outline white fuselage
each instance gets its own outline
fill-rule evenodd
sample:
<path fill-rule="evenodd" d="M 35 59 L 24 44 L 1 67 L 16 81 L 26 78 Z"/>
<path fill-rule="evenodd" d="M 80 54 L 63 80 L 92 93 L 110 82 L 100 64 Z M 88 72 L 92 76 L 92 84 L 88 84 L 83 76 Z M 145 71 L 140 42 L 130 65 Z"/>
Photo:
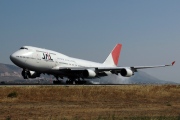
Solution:
<path fill-rule="evenodd" d="M 34 47 L 28 46 L 24 46 L 19 50 L 12 54 L 10 57 L 13 62 L 14 63 L 18 66 L 25 69 L 29 69 L 29 70 L 42 72 L 42 73 L 52 69 L 56 67 L 62 68 L 75 67 L 108 67 L 108 65 L 105 65 L 101 63 L 98 63 L 85 60 L 74 58 L 70 57 L 60 53 L 50 50 Z"/>

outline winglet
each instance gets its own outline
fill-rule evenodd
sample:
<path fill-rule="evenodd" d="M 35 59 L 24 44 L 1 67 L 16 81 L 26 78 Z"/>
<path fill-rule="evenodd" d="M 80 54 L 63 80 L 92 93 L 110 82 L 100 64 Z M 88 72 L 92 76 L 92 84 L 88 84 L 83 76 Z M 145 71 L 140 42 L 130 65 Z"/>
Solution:
<path fill-rule="evenodd" d="M 175 63 L 175 62 L 174 60 L 172 63 L 172 67 Z"/>

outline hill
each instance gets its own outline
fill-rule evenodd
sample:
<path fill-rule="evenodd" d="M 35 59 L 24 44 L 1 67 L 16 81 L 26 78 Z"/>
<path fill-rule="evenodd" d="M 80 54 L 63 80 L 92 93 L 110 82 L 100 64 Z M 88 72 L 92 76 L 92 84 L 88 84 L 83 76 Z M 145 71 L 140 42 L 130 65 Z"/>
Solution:
<path fill-rule="evenodd" d="M 10 81 L 18 79 L 22 79 L 21 73 L 21 69 L 13 65 L 6 64 L 0 63 L 0 81 Z"/>

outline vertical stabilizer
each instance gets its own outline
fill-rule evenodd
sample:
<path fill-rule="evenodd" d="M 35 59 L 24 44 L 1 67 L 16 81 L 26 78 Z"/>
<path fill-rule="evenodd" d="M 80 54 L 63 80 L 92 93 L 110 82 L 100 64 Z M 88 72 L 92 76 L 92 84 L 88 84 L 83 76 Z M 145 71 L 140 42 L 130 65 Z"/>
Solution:
<path fill-rule="evenodd" d="M 120 53 L 122 46 L 122 44 L 117 44 L 107 58 L 104 62 L 103 64 L 110 66 L 117 66 L 118 64 Z"/>

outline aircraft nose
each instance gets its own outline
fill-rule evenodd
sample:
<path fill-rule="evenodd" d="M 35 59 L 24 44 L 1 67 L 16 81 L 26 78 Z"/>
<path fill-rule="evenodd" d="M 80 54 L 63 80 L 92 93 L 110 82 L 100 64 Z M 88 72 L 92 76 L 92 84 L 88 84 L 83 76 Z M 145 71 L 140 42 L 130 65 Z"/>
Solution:
<path fill-rule="evenodd" d="M 15 57 L 15 54 L 14 53 L 10 55 L 10 60 L 13 61 L 14 61 Z"/>
<path fill-rule="evenodd" d="M 17 57 L 17 53 L 16 52 L 10 55 L 10 60 L 14 63 L 16 63 L 18 61 Z"/>

